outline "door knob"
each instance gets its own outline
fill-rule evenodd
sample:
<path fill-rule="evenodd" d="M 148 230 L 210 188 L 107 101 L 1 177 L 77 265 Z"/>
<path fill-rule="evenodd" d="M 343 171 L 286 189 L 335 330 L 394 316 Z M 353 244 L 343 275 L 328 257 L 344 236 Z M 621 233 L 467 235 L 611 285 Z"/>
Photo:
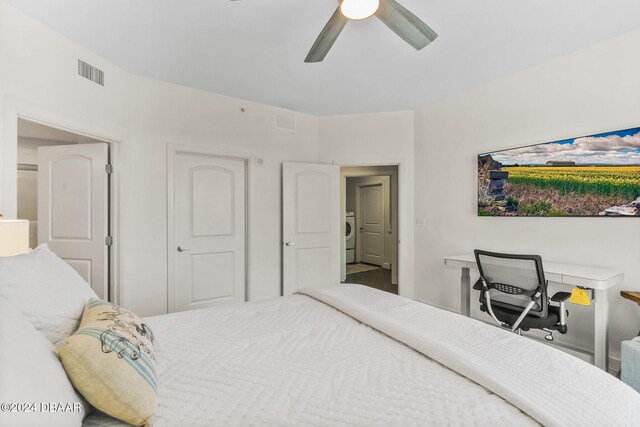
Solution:
<path fill-rule="evenodd" d="M 295 246 L 296 244 L 295 242 L 287 241 L 286 243 L 285 241 L 285 246 Z"/>
<path fill-rule="evenodd" d="M 182 252 L 189 251 L 190 249 L 190 248 L 179 246 L 178 245 L 177 250 L 178 252 Z"/>

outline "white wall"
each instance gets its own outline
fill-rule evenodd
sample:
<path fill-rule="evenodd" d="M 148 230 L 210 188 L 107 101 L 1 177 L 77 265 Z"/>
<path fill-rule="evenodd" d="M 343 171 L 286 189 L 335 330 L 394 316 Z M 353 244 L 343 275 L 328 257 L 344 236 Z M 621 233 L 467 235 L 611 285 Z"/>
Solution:
<path fill-rule="evenodd" d="M 317 154 L 317 121 L 315 117 L 297 114 L 297 132 L 274 129 L 274 108 L 142 78 L 136 78 L 132 93 L 139 100 L 131 107 L 131 143 L 125 147 L 127 194 L 124 203 L 127 216 L 124 235 L 133 237 L 127 239 L 125 259 L 132 264 L 127 270 L 126 281 L 130 284 L 123 292 L 124 300 L 139 305 L 152 294 L 156 311 L 166 304 L 166 269 L 156 267 L 166 264 L 167 253 L 166 184 L 166 150 L 169 143 L 220 147 L 223 153 L 230 149 L 264 158 L 264 167 L 258 168 L 250 164 L 249 239 L 249 299 L 254 300 L 279 296 L 281 284 L 281 162 L 286 161 L 300 161 L 315 162 Z M 246 113 L 240 112 L 240 107 L 246 107 Z"/>
<path fill-rule="evenodd" d="M 257 154 L 265 159 L 265 167 L 253 169 L 250 184 L 250 241 L 249 296 L 252 300 L 280 296 L 280 181 L 282 161 L 315 161 L 317 156 L 318 121 L 315 117 L 298 114 L 296 132 L 275 129 L 275 107 L 248 102 L 130 75 L 0 1 L 0 97 L 1 101 L 0 166 L 0 211 L 13 218 L 16 212 L 17 115 L 21 114 L 72 130 L 119 142 L 122 154 L 121 164 L 116 166 L 122 176 L 121 303 L 144 316 L 167 312 L 167 281 L 166 152 L 168 143 L 211 146 Z M 105 88 L 76 75 L 78 57 L 105 70 Z M 246 107 L 246 113 L 240 113 L 240 107 Z"/>
<path fill-rule="evenodd" d="M 414 113 L 410 111 L 399 112 L 321 117 L 319 123 L 318 157 L 320 162 L 354 166 L 399 164 L 399 236 L 399 294 L 408 297 L 413 297 L 414 209 L 414 162 L 413 157 L 414 135 Z"/>
<path fill-rule="evenodd" d="M 612 356 L 618 358 L 620 341 L 636 335 L 640 322 L 640 311 L 636 305 L 619 297 L 620 289 L 640 289 L 640 220 L 627 218 L 492 218 L 476 216 L 476 157 L 479 153 L 640 126 L 640 58 L 637 54 L 640 43 L 640 30 L 633 32 L 417 111 L 415 119 L 416 139 L 415 150 L 416 170 L 416 221 L 426 218 L 426 227 L 416 227 L 416 297 L 457 311 L 459 307 L 459 271 L 446 269 L 442 259 L 447 255 L 469 252 L 476 248 L 541 254 L 544 259 L 570 263 L 607 266 L 625 270 L 625 283 L 609 293 L 611 305 L 610 344 Z M 558 339 L 590 349 L 592 343 L 591 310 L 571 305 L 568 336 Z"/>
<path fill-rule="evenodd" d="M 1 119 L 0 170 L 0 209 L 10 216 L 15 216 L 15 170 L 17 123 L 16 114 L 27 112 L 59 121 L 71 122 L 77 127 L 93 131 L 93 133 L 123 139 L 128 128 L 128 78 L 126 73 L 54 32 L 0 1 L 0 88 L 2 115 Z M 77 76 L 77 58 L 82 58 L 104 69 L 109 76 L 106 89 Z"/>

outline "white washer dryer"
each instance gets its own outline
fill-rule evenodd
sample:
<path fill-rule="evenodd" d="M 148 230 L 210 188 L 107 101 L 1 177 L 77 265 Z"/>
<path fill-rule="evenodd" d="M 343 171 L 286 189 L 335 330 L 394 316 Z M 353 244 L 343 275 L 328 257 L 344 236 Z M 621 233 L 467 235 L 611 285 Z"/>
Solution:
<path fill-rule="evenodd" d="M 351 263 L 355 262 L 355 255 L 356 233 L 355 215 L 354 212 L 346 212 L 345 237 L 345 241 L 346 263 Z"/>

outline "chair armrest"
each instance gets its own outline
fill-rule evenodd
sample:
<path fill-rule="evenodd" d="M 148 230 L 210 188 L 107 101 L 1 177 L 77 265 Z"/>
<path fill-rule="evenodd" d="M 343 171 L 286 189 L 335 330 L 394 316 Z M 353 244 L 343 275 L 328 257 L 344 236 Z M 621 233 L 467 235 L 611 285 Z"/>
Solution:
<path fill-rule="evenodd" d="M 482 280 L 480 277 L 475 283 L 473 286 L 473 289 L 479 291 L 483 290 L 482 289 Z"/>
<path fill-rule="evenodd" d="M 572 294 L 565 292 L 558 292 L 552 296 L 551 299 L 552 302 L 560 303 L 564 302 L 570 298 Z"/>

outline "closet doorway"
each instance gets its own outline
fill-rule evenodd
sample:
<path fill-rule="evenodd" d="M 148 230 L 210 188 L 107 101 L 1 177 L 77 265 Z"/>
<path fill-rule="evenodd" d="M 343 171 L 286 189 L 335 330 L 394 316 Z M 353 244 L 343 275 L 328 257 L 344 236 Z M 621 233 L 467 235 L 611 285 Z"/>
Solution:
<path fill-rule="evenodd" d="M 113 242 L 110 232 L 110 177 L 112 170 L 110 162 L 110 148 L 107 142 L 20 118 L 18 122 L 17 161 L 17 218 L 30 220 L 30 248 L 46 243 L 49 248 L 72 267 L 85 279 L 100 298 L 109 299 L 110 265 L 110 247 Z"/>

